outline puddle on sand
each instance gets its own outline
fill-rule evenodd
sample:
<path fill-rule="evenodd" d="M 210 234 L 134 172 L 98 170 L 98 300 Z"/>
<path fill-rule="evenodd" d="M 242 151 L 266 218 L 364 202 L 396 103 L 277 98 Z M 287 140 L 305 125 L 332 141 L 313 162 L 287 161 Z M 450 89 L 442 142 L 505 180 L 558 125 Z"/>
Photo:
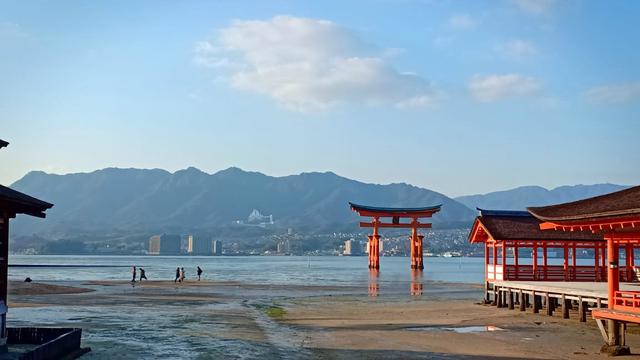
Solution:
<path fill-rule="evenodd" d="M 473 333 L 486 332 L 505 331 L 502 328 L 494 326 L 477 326 L 455 327 L 450 327 L 428 326 L 421 327 L 414 327 L 406 328 L 406 330 L 413 331 L 446 331 L 460 333 Z"/>

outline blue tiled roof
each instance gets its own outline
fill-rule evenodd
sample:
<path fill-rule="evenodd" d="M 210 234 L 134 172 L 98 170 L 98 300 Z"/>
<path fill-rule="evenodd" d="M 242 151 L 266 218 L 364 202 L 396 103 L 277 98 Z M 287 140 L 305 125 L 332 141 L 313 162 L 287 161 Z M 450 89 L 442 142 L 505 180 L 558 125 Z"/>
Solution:
<path fill-rule="evenodd" d="M 414 212 L 435 211 L 439 211 L 442 205 L 437 205 L 425 207 L 403 208 L 379 207 L 361 205 L 349 202 L 352 209 L 357 210 L 363 210 L 385 212 L 391 213 L 398 212 L 396 213 Z"/>

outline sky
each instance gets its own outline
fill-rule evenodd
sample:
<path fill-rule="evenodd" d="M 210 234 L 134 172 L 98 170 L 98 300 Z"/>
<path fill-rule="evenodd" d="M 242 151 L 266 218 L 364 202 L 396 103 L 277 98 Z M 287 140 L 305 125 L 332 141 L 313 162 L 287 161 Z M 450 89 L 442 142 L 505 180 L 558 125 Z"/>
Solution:
<path fill-rule="evenodd" d="M 34 169 L 54 173 L 88 172 L 107 167 L 161 168 L 173 171 L 192 166 L 211 173 L 233 166 L 277 176 L 327 170 L 346 177 L 370 183 L 408 183 L 454 196 L 497 191 L 530 184 L 551 188 L 562 185 L 603 183 L 640 184 L 640 31 L 640 1 L 517 0 L 473 1 L 401 0 L 337 1 L 0 1 L 0 137 L 11 144 L 0 152 L 0 183 L 9 185 Z"/>

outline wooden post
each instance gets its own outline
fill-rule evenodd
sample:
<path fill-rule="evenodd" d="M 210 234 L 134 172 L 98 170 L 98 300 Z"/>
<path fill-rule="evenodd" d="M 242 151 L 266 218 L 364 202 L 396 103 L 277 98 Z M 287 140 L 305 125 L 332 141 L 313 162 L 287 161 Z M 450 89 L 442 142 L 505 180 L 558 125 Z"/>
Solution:
<path fill-rule="evenodd" d="M 625 265 L 626 269 L 625 274 L 625 278 L 627 282 L 631 282 L 632 280 L 632 267 L 631 263 L 632 257 L 632 243 L 627 243 L 625 249 Z"/>
<path fill-rule="evenodd" d="M 548 263 L 547 256 L 547 244 L 545 243 L 543 243 L 543 263 L 544 279 L 545 281 L 548 280 L 548 274 L 547 267 Z"/>
<path fill-rule="evenodd" d="M 519 291 L 519 310 L 521 311 L 525 311 L 526 307 L 526 304 L 525 295 L 522 290 L 521 288 Z"/>
<path fill-rule="evenodd" d="M 569 319 L 569 305 L 570 307 L 569 301 L 571 300 L 566 299 L 564 294 L 562 294 L 561 302 L 562 310 L 562 315 L 564 319 Z"/>
<path fill-rule="evenodd" d="M 423 260 L 423 242 L 424 236 L 422 235 L 418 235 L 418 259 L 417 257 L 418 263 L 418 268 L 419 270 L 423 270 L 424 269 Z"/>
<path fill-rule="evenodd" d="M 535 242 L 533 243 L 532 260 L 532 266 L 533 276 L 533 280 L 537 280 L 538 279 L 537 272 L 537 243 Z"/>
<path fill-rule="evenodd" d="M 595 244 L 594 247 L 594 263 L 595 277 L 596 281 L 600 281 L 599 261 L 599 257 L 598 253 L 599 249 L 599 245 Z"/>
<path fill-rule="evenodd" d="M 489 260 L 488 245 L 487 241 L 484 242 L 485 258 L 485 280 L 487 280 L 489 279 L 488 272 Z"/>
<path fill-rule="evenodd" d="M 503 307 L 503 299 L 502 292 L 500 288 L 498 288 L 497 293 L 497 307 L 499 308 Z M 494 286 L 495 288 L 495 283 Z"/>
<path fill-rule="evenodd" d="M 501 254 L 502 272 L 503 280 L 508 280 L 507 274 L 506 257 L 506 252 L 507 248 L 505 242 L 502 242 Z"/>
<path fill-rule="evenodd" d="M 7 295 L 8 285 L 8 252 L 9 230 L 9 215 L 0 213 L 0 299 L 5 307 L 8 307 Z M 0 313 L 0 339 L 2 339 L 3 344 L 6 344 L 7 337 L 6 322 L 6 313 Z M 0 352 L 6 351 L 6 345 L 2 345 Z"/>
<path fill-rule="evenodd" d="M 615 294 L 619 289 L 619 275 L 618 260 L 619 254 L 618 247 L 614 240 L 613 233 L 609 233 L 604 236 L 607 241 L 607 256 L 609 264 L 607 269 L 608 285 L 608 308 L 612 310 L 615 308 Z M 608 320 L 608 325 L 609 345 L 620 345 L 620 336 L 619 338 L 620 329 L 617 321 L 613 320 Z"/>
<path fill-rule="evenodd" d="M 498 288 L 494 282 L 493 287 L 493 300 L 492 305 L 496 306 L 497 308 L 498 304 Z"/>
<path fill-rule="evenodd" d="M 546 315 L 551 316 L 553 315 L 553 307 L 551 299 L 548 292 L 546 293 L 545 293 L 546 311 Z"/>
<path fill-rule="evenodd" d="M 508 308 L 509 310 L 513 310 L 514 308 L 514 300 L 513 293 L 511 288 L 509 288 L 508 291 L 507 296 L 509 297 L 507 298 Z"/>
<path fill-rule="evenodd" d="M 568 244 L 565 243 L 563 248 L 564 252 L 563 271 L 564 269 L 564 279 L 566 282 L 569 278 L 568 261 Z"/>
<path fill-rule="evenodd" d="M 513 248 L 514 263 L 515 271 L 515 279 L 518 280 L 519 278 L 519 260 L 518 247 L 516 244 Z"/>
<path fill-rule="evenodd" d="M 494 280 L 497 280 L 497 272 L 496 274 L 497 268 L 497 245 L 494 241 L 492 250 L 493 260 L 493 276 Z"/>
<path fill-rule="evenodd" d="M 575 280 L 576 280 L 577 276 L 577 252 L 576 253 L 577 249 L 576 244 L 577 243 L 573 242 L 572 249 L 572 262 L 573 274 L 572 279 Z"/>
<path fill-rule="evenodd" d="M 581 296 L 580 295 L 578 302 L 579 321 L 582 322 L 586 322 L 586 309 L 587 307 Z"/>
<path fill-rule="evenodd" d="M 536 314 L 539 313 L 540 307 L 540 296 L 535 294 L 537 293 L 534 290 L 532 293 L 533 298 L 532 311 L 532 312 Z"/>

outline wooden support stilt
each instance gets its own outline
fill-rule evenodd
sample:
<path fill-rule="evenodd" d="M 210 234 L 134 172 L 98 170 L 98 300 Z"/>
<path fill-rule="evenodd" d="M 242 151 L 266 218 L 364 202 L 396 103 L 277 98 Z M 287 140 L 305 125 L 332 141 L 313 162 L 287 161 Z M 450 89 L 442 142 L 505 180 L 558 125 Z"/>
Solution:
<path fill-rule="evenodd" d="M 570 300 L 565 298 L 565 296 L 563 293 L 561 301 L 562 309 L 562 315 L 564 319 L 569 319 L 569 314 Z"/>
<path fill-rule="evenodd" d="M 553 309 L 552 298 L 550 298 L 549 293 L 545 293 L 546 311 L 546 315 L 551 316 L 553 316 Z"/>
<path fill-rule="evenodd" d="M 509 287 L 507 295 L 509 297 L 507 298 L 508 308 L 509 310 L 513 310 L 514 308 L 514 298 L 512 290 Z"/>
<path fill-rule="evenodd" d="M 525 295 L 522 290 L 521 288 L 519 291 L 519 310 L 521 311 L 525 311 L 526 307 L 526 304 Z"/>
<path fill-rule="evenodd" d="M 497 307 L 500 308 L 503 306 L 503 298 L 501 289 L 498 289 L 497 292 Z"/>
<path fill-rule="evenodd" d="M 497 306 L 498 306 L 498 293 L 497 288 L 498 288 L 494 283 L 493 286 L 493 298 L 492 305 Z"/>
<path fill-rule="evenodd" d="M 536 314 L 539 313 L 540 307 L 541 303 L 540 305 L 541 300 L 539 295 L 536 295 L 535 291 L 534 291 L 532 296 L 533 296 L 532 312 Z"/>
<path fill-rule="evenodd" d="M 582 322 L 586 322 L 586 309 L 587 307 L 585 303 L 582 299 L 582 297 L 579 297 L 578 304 L 579 321 Z"/>

